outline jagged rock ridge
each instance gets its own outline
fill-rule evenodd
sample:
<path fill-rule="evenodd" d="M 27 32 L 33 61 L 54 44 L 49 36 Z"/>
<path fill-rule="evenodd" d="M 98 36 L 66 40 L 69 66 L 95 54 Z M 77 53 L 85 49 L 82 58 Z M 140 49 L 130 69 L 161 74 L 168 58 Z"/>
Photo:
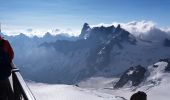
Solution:
<path fill-rule="evenodd" d="M 157 62 L 150 66 L 145 69 L 145 68 L 139 65 L 134 67 L 131 67 L 123 73 L 118 81 L 114 84 L 114 88 L 121 88 L 125 86 L 127 84 L 130 86 L 128 87 L 135 86 L 139 86 L 140 84 L 148 86 L 152 87 L 160 84 L 163 79 L 164 81 L 164 78 L 170 77 L 167 75 L 170 75 L 170 59 L 166 58 L 167 59 L 161 59 Z M 130 80 L 131 84 L 129 85 L 128 83 Z M 163 77 L 164 76 L 166 77 Z"/>

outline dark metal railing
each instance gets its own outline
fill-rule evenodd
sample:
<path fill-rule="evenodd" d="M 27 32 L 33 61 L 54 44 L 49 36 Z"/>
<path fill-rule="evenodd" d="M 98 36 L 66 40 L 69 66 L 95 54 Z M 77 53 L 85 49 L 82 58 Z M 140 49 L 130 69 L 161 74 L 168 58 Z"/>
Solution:
<path fill-rule="evenodd" d="M 12 73 L 12 83 L 11 83 L 13 91 L 14 100 L 36 100 L 34 96 L 24 80 L 21 74 L 20 73 L 18 68 L 13 64 L 12 65 L 13 68 Z"/>

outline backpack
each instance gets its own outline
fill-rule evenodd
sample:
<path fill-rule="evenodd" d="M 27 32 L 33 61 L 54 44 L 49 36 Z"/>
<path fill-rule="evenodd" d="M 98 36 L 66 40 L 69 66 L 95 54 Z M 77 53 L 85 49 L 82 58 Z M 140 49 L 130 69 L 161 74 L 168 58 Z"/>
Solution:
<path fill-rule="evenodd" d="M 0 40 L 0 80 L 4 80 L 8 78 L 11 74 L 12 67 L 11 66 L 10 60 L 8 55 L 4 50 L 4 44 L 5 40 L 1 39 L 3 40 Z"/>

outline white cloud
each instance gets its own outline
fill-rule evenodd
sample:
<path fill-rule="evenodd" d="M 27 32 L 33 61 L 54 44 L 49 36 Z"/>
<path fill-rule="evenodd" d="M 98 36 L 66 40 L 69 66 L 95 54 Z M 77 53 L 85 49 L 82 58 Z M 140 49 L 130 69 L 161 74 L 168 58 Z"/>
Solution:
<path fill-rule="evenodd" d="M 155 30 L 155 29 L 160 31 L 161 30 L 163 32 L 167 32 L 165 33 L 170 34 L 170 27 L 164 28 L 156 27 L 156 23 L 152 21 L 147 21 L 144 20 L 140 21 L 133 21 L 125 23 L 117 22 L 113 22 L 110 24 L 102 23 L 95 25 L 89 25 L 92 27 L 98 27 L 103 26 L 107 27 L 113 25 L 116 27 L 118 24 L 122 25 L 120 26 L 134 35 L 134 36 L 149 35 L 147 34 L 154 30 Z M 48 29 L 42 28 L 44 29 L 36 28 L 28 28 L 22 27 L 8 26 L 4 26 L 4 24 L 2 28 L 2 32 L 6 33 L 8 35 L 15 35 L 21 33 L 23 33 L 29 36 L 33 36 L 36 35 L 40 37 L 42 37 L 46 32 L 50 32 L 53 35 L 60 34 L 62 33 L 67 34 L 71 36 L 78 36 L 80 33 L 81 29 L 77 30 L 73 29 L 75 30 L 69 28 L 63 29 L 54 28 Z"/>
<path fill-rule="evenodd" d="M 155 27 L 156 27 L 156 24 L 152 21 L 147 21 L 144 20 L 140 21 L 132 21 L 127 23 L 115 22 L 114 22 L 110 24 L 101 23 L 97 25 L 91 25 L 91 27 L 94 27 L 105 26 L 107 27 L 113 25 L 116 27 L 119 23 L 120 24 L 122 28 L 123 28 L 131 33 L 135 34 L 133 35 L 138 35 L 142 33 L 147 33 L 148 32 Z"/>
<path fill-rule="evenodd" d="M 31 28 L 27 28 L 13 27 L 4 26 L 2 30 L 2 32 L 6 34 L 7 35 L 11 36 L 12 35 L 17 35 L 21 33 L 25 34 L 26 35 L 31 37 L 36 35 L 37 36 L 41 37 L 45 35 L 45 33 L 49 32 L 50 33 L 53 35 L 61 34 L 62 33 L 67 34 L 71 36 L 77 36 L 81 33 L 80 32 L 79 30 L 63 29 L 61 30 L 56 28 L 50 29 L 45 29 Z"/>
<path fill-rule="evenodd" d="M 27 29 L 6 29 L 5 31 L 5 28 L 3 32 L 7 35 L 17 35 L 21 33 L 22 33 L 28 36 L 33 36 L 38 35 L 36 36 L 42 37 L 45 33 L 50 31 L 51 33 L 51 30 L 39 29 L 34 29 L 31 28 Z"/>
<path fill-rule="evenodd" d="M 170 27 L 165 27 L 167 28 L 161 28 L 161 30 L 166 32 L 170 34 Z"/>
<path fill-rule="evenodd" d="M 115 22 L 114 22 L 110 24 L 101 23 L 97 25 L 91 25 L 91 27 L 96 27 L 103 26 L 107 27 L 113 25 L 114 25 L 116 28 L 118 24 L 120 24 L 122 28 L 123 28 L 133 34 L 134 36 L 139 37 L 146 40 L 153 40 L 153 39 L 157 41 L 157 40 L 161 40 L 167 37 L 167 36 L 170 37 L 170 26 L 169 28 L 165 28 L 157 27 L 155 22 L 151 21 L 147 21 L 143 20 L 141 21 L 132 21 L 127 23 Z"/>
<path fill-rule="evenodd" d="M 131 21 L 133 22 L 126 23 L 122 23 L 121 26 L 128 31 L 132 33 L 147 33 L 148 32 L 156 26 L 156 24 L 154 22 L 150 21 L 142 21 L 136 22 L 138 21 Z"/>
<path fill-rule="evenodd" d="M 73 30 L 69 28 L 62 30 L 58 33 L 62 33 L 67 34 L 71 36 L 78 36 L 80 34 L 80 30 Z"/>

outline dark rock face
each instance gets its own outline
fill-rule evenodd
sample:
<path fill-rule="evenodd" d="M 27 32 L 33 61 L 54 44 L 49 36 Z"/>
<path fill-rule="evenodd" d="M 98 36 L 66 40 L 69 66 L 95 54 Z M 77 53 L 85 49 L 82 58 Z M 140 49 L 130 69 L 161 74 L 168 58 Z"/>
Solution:
<path fill-rule="evenodd" d="M 91 29 L 90 34 L 91 34 L 88 40 L 93 42 L 94 43 L 93 47 L 90 51 L 90 53 L 87 59 L 87 65 L 89 69 L 90 67 L 90 72 L 95 74 L 95 72 L 100 71 L 107 67 L 110 61 L 110 54 L 113 47 L 117 45 L 118 47 L 123 48 L 123 46 L 121 45 L 123 42 L 127 42 L 131 44 L 135 44 L 136 40 L 134 38 L 130 37 L 130 33 L 121 28 L 119 24 L 118 27 L 115 28 L 114 26 L 106 27 L 102 26 L 100 27 L 95 27 Z"/>
<path fill-rule="evenodd" d="M 85 37 L 89 37 L 87 36 L 88 34 L 90 29 L 91 29 L 88 23 L 84 23 L 83 27 L 81 31 L 81 33 L 79 37 L 82 39 L 87 38 Z"/>
<path fill-rule="evenodd" d="M 108 40 L 114 39 L 115 41 L 115 39 L 122 42 L 123 41 L 127 41 L 131 43 L 135 44 L 136 40 L 129 32 L 121 28 L 121 26 L 119 25 L 116 27 L 112 26 L 114 25 L 107 27 L 102 26 L 100 27 L 96 27 L 90 28 L 90 27 L 86 22 L 83 26 L 81 33 L 79 36 L 80 39 L 88 39 L 90 42 L 90 40 L 94 43 L 98 43 L 96 44 L 107 41 Z"/>
<path fill-rule="evenodd" d="M 132 81 L 132 86 L 137 86 L 138 85 L 143 81 L 146 70 L 145 68 L 139 65 L 138 66 L 132 67 L 131 67 L 126 71 L 124 73 L 120 78 L 120 80 L 115 84 L 114 88 L 120 88 L 124 86 L 128 81 Z"/>
<path fill-rule="evenodd" d="M 167 47 L 170 47 L 170 40 L 169 39 L 165 39 L 163 45 Z"/>

